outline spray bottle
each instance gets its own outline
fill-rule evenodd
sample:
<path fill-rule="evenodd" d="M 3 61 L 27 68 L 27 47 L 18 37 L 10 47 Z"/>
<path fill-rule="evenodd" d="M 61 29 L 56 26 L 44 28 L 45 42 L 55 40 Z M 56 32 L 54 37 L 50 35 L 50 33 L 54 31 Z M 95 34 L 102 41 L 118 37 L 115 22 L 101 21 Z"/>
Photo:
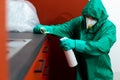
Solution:
<path fill-rule="evenodd" d="M 78 64 L 74 53 L 72 49 L 70 50 L 64 51 L 66 57 L 69 67 L 74 67 L 78 65 L 76 64 Z M 61 41 L 65 39 L 69 39 L 66 37 L 62 38 L 59 40 Z"/>

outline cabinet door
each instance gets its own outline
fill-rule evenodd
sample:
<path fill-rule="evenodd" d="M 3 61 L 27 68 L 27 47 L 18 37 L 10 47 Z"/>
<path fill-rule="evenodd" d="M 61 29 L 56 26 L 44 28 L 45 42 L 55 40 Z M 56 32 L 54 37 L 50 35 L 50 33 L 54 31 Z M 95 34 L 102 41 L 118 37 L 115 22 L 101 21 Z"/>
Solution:
<path fill-rule="evenodd" d="M 48 54 L 49 56 L 49 50 L 48 39 L 46 39 L 43 44 L 37 56 L 32 65 L 30 69 L 26 75 L 24 79 L 25 80 L 48 80 L 48 74 L 49 70 L 48 72 L 49 68 L 49 66 L 48 62 L 49 64 L 48 60 L 49 62 L 48 58 L 49 60 Z"/>

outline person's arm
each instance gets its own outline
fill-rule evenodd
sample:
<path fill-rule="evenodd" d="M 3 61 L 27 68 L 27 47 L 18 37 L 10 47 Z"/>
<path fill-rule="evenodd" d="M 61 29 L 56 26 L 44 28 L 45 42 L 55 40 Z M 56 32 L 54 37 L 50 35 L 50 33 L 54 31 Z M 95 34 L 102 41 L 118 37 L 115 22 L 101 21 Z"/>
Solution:
<path fill-rule="evenodd" d="M 114 25 L 112 25 L 108 27 L 101 30 L 100 34 L 101 33 L 100 35 L 99 33 L 99 39 L 95 41 L 86 41 L 82 40 L 70 39 L 70 38 L 62 40 L 61 42 L 61 46 L 64 50 L 68 50 L 73 49 L 78 52 L 82 53 L 84 55 L 90 55 L 97 56 L 101 55 L 105 53 L 107 54 L 110 50 L 110 49 L 116 40 L 116 29 Z"/>
<path fill-rule="evenodd" d="M 96 41 L 86 41 L 76 40 L 75 43 L 76 47 L 75 45 L 75 50 L 79 52 L 83 52 L 82 53 L 91 55 L 95 56 L 100 55 L 106 53 L 107 53 L 111 50 L 110 49 L 116 40 L 116 29 L 114 25 L 110 25 L 112 26 L 108 26 L 110 27 L 104 30 L 106 31 L 103 31 L 103 33 L 101 37 Z"/>
<path fill-rule="evenodd" d="M 70 38 L 73 34 L 73 32 L 74 28 L 80 24 L 82 20 L 82 17 L 78 17 L 74 18 L 69 21 L 62 24 L 54 25 L 40 25 L 39 23 L 39 28 L 41 28 L 47 32 L 44 33 L 51 34 L 61 37 L 66 37 Z M 33 32 L 38 32 L 41 30 L 36 29 L 39 31 L 34 31 L 33 29 Z M 34 29 L 35 29 L 35 28 L 34 27 Z"/>

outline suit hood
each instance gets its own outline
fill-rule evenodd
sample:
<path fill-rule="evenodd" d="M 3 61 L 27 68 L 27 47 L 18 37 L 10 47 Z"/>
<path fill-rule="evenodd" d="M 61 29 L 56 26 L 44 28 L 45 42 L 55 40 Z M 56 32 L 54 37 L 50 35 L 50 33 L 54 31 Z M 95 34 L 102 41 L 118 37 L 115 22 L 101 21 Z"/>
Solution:
<path fill-rule="evenodd" d="M 108 16 L 107 12 L 101 0 L 90 0 L 86 5 L 82 11 L 82 15 L 83 15 L 85 19 L 86 16 L 90 16 L 97 19 L 97 21 L 96 25 L 93 26 L 89 31 L 92 33 L 94 33 L 99 30 L 99 29 L 106 20 L 107 20 Z"/>
<path fill-rule="evenodd" d="M 97 21 L 102 21 L 107 19 L 108 17 L 108 15 L 104 6 L 103 5 L 102 1 L 100 0 L 90 0 L 82 11 L 82 15 L 85 16 L 91 16 L 97 19 L 99 20 Z"/>

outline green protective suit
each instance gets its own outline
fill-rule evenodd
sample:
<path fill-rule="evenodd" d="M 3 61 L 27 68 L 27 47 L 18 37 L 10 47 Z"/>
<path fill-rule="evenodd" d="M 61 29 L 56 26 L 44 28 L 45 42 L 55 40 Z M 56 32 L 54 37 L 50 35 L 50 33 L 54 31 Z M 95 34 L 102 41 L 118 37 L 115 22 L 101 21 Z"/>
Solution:
<path fill-rule="evenodd" d="M 108 17 L 108 15 L 101 1 L 102 0 L 90 0 L 85 7 L 82 12 L 82 16 L 77 17 L 69 21 L 62 24 L 48 26 L 44 25 L 43 26 L 47 31 L 48 29 L 49 34 L 57 35 L 58 36 L 63 37 L 67 37 L 76 41 L 75 43 L 75 47 L 74 51 L 78 62 L 78 66 L 76 68 L 76 80 L 113 80 L 113 73 L 111 67 L 111 63 L 110 59 L 109 54 L 108 54 L 113 44 L 115 43 L 116 39 L 116 30 L 115 26 L 111 21 L 107 19 Z M 97 22 L 92 28 L 88 29 L 86 27 L 86 22 L 85 17 L 87 16 L 91 16 L 97 19 Z"/>

